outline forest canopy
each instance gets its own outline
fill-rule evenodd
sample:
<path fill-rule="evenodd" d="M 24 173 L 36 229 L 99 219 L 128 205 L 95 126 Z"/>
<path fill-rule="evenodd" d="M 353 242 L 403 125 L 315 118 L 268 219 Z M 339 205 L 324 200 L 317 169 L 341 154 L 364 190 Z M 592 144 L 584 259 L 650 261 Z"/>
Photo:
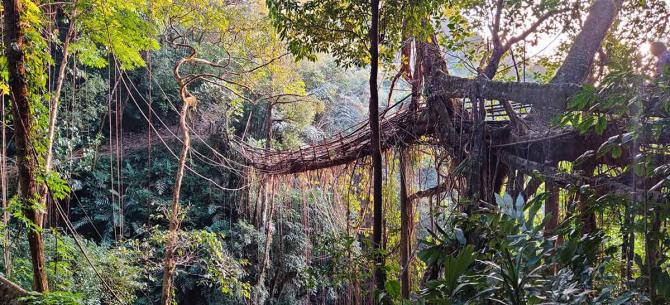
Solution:
<path fill-rule="evenodd" d="M 409 304 L 605 305 L 670 304 L 670 2 L 666 0 L 299 0 L 3 0 L 1 5 L 0 86 L 0 304 L 103 305 L 320 304 L 324 305 Z"/>

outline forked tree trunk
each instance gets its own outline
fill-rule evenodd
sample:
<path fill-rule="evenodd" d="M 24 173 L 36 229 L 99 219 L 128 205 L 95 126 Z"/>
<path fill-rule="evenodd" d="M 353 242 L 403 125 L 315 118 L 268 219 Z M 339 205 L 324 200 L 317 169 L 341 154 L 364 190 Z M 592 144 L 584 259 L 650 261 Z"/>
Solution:
<path fill-rule="evenodd" d="M 24 31 L 22 23 L 27 21 L 21 19 L 23 7 L 20 0 L 3 0 L 5 28 L 5 50 L 8 63 L 10 94 L 14 123 L 14 130 L 16 150 L 16 156 L 18 167 L 18 180 L 19 184 L 18 195 L 23 207 L 25 215 L 35 227 L 29 227 L 27 231 L 33 270 L 33 284 L 35 291 L 44 292 L 48 291 L 48 285 L 45 266 L 44 245 L 40 230 L 40 212 L 36 208 L 39 199 L 37 190 L 36 175 L 38 162 L 31 143 L 31 137 L 34 131 L 33 108 L 28 97 L 28 91 L 24 49 Z"/>

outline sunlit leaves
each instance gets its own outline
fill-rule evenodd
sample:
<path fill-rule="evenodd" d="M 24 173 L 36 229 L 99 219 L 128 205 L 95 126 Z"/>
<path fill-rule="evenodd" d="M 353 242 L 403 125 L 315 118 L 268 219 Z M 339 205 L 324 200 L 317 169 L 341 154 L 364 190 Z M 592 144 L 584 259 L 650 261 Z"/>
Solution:
<path fill-rule="evenodd" d="M 77 54 L 78 60 L 85 65 L 90 67 L 97 68 L 102 68 L 107 67 L 108 61 L 104 53 L 99 50 L 94 42 L 86 37 L 83 37 L 78 40 L 72 43 L 71 47 L 74 54 Z"/>
<path fill-rule="evenodd" d="M 151 2 L 152 8 L 151 12 L 152 18 L 158 22 L 159 26 L 166 28 L 172 26 L 179 25 L 184 31 L 195 30 L 210 34 L 222 34 L 228 31 L 230 26 L 236 26 L 235 21 L 241 21 L 244 11 L 244 5 L 239 5 L 242 3 L 219 0 L 152 0 Z"/>
<path fill-rule="evenodd" d="M 58 291 L 43 294 L 35 293 L 30 294 L 27 296 L 19 298 L 22 303 L 33 305 L 78 305 L 82 304 L 82 298 L 81 294 L 68 292 Z"/>
<path fill-rule="evenodd" d="M 9 89 L 8 82 L 7 84 L 9 78 L 8 74 L 7 65 L 7 59 L 4 55 L 0 55 L 0 95 L 4 95 L 9 94 Z M 3 49 L 1 48 L 0 48 L 1 51 Z"/>
<path fill-rule="evenodd" d="M 74 21 L 77 32 L 76 38 L 72 45 L 73 51 L 78 54 L 81 62 L 92 67 L 99 68 L 105 67 L 109 60 L 108 55 L 113 55 L 119 62 L 122 69 L 133 69 L 146 65 L 140 52 L 158 49 L 158 43 L 155 38 L 157 32 L 151 22 L 146 17 L 150 11 L 145 0 L 77 0 L 73 12 L 73 16 L 69 16 L 70 22 Z"/>

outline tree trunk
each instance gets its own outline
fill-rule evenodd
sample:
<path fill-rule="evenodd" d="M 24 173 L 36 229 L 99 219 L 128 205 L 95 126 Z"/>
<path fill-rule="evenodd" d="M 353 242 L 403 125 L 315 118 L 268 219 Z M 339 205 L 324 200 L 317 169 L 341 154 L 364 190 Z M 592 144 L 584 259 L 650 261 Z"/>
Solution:
<path fill-rule="evenodd" d="M 6 138 L 5 105 L 5 99 L 3 94 L 0 98 L 0 116 L 1 132 L 0 136 L 2 137 L 1 141 L 0 156 L 0 189 L 3 213 L 2 218 L 2 223 L 4 227 L 3 248 L 3 254 L 4 272 L 6 276 L 11 276 L 12 268 L 11 249 L 9 248 L 11 239 L 9 227 L 10 215 L 8 208 L 7 193 L 7 184 L 6 159 L 7 155 L 6 144 L 7 143 Z"/>
<path fill-rule="evenodd" d="M 270 250 L 272 243 L 272 221 L 274 213 L 274 176 L 271 175 L 262 185 L 259 194 L 262 192 L 263 196 L 262 203 L 262 215 L 259 222 L 258 227 L 265 236 L 266 238 L 264 243 L 263 252 L 259 262 L 260 266 L 260 269 L 256 284 L 259 288 L 259 292 L 264 285 L 266 272 L 267 271 L 270 259 Z M 274 103 L 269 100 L 265 121 L 265 137 L 266 139 L 265 148 L 269 150 L 272 148 L 273 130 L 273 121 L 272 119 L 274 107 Z M 254 300 L 256 304 L 263 304 L 265 301 L 262 294 L 254 296 Z M 272 294 L 271 289 L 269 294 Z"/>
<path fill-rule="evenodd" d="M 649 208 L 647 203 L 645 203 L 645 248 L 646 260 L 645 264 L 648 269 L 643 272 L 647 274 L 648 282 L 648 291 L 651 305 L 656 305 L 663 304 L 661 299 L 658 297 L 656 289 L 658 279 L 657 278 L 661 271 L 661 268 L 659 264 L 659 243 L 662 230 L 660 212 L 658 211 L 659 207 Z M 648 219 L 650 215 L 652 219 Z"/>
<path fill-rule="evenodd" d="M 632 279 L 632 267 L 634 259 L 635 237 L 633 225 L 633 209 L 631 206 L 634 201 L 632 201 L 628 205 L 627 203 L 624 209 L 624 218 L 622 230 L 621 230 L 623 238 L 621 258 L 623 263 L 621 271 L 621 278 L 624 279 L 625 287 L 628 288 Z"/>
<path fill-rule="evenodd" d="M 149 175 L 151 175 L 152 159 L 152 137 L 153 115 L 153 92 L 152 88 L 153 78 L 152 68 L 151 51 L 147 51 L 146 56 L 148 79 L 147 97 L 148 101 L 148 124 L 147 128 L 148 132 L 148 141 L 149 145 L 147 145 L 147 167 L 149 170 Z"/>
<path fill-rule="evenodd" d="M 545 182 L 545 190 L 548 194 L 545 204 L 544 211 L 545 216 L 549 216 L 550 218 L 548 222 L 546 223 L 544 233 L 545 237 L 549 237 L 554 234 L 558 226 L 560 214 L 559 205 L 560 189 L 556 183 L 552 182 Z"/>
<path fill-rule="evenodd" d="M 588 204 L 587 196 L 579 194 L 576 199 L 577 201 L 577 205 L 578 217 L 579 221 L 582 226 L 582 234 L 589 234 L 593 233 L 597 231 L 597 225 L 595 213 Z M 583 176 L 588 177 L 593 177 L 596 166 L 594 162 L 587 161 L 582 164 L 576 167 L 576 169 L 583 171 Z"/>
<path fill-rule="evenodd" d="M 378 102 L 379 103 L 377 81 L 378 75 L 379 47 L 379 33 L 378 29 L 379 19 L 379 0 L 371 0 L 371 26 L 369 34 L 370 36 L 370 50 L 371 64 L 369 85 L 370 89 L 369 114 L 369 120 L 371 132 L 371 141 L 373 168 L 373 219 L 373 238 L 372 242 L 374 251 L 375 260 L 374 276 L 377 292 L 383 292 L 386 278 L 384 267 L 384 258 L 382 254 L 383 245 L 382 244 L 383 219 L 382 200 L 382 159 L 380 137 L 379 117 Z"/>
<path fill-rule="evenodd" d="M 471 200 L 471 205 L 465 207 L 465 210 L 468 214 L 479 206 L 479 200 L 486 200 L 487 189 L 485 181 L 487 176 L 486 169 L 488 168 L 487 163 L 485 136 L 486 129 L 485 122 L 486 113 L 484 101 L 475 91 L 470 98 L 472 105 L 472 116 L 474 127 L 472 134 L 472 150 L 469 161 L 470 167 L 469 171 L 467 195 Z"/>
<path fill-rule="evenodd" d="M 589 10 L 589 14 L 583 25 L 583 29 L 576 38 L 565 60 L 551 81 L 552 84 L 569 83 L 581 83 L 586 79 L 590 72 L 594 57 L 619 11 L 621 0 L 596 0 Z M 554 230 L 558 223 L 558 194 L 559 188 L 548 182 L 547 189 L 550 193 L 547 201 L 546 212 L 555 213 L 545 229 L 549 233 Z M 595 214 L 587 206 L 584 198 L 580 198 L 578 202 L 579 217 L 583 225 L 582 232 L 588 234 L 596 230 Z M 566 106 L 562 105 L 556 109 L 539 105 L 540 122 L 549 122 L 552 116 L 565 110 Z M 589 177 L 593 175 L 593 167 L 588 165 L 585 169 Z M 551 145 L 545 148 L 545 154 L 550 154 L 552 150 Z"/>
<path fill-rule="evenodd" d="M 52 170 L 53 164 L 53 147 L 56 130 L 56 125 L 58 113 L 58 109 L 60 104 L 60 97 L 65 77 L 65 72 L 67 65 L 69 54 L 69 48 L 70 42 L 74 35 L 74 20 L 70 20 L 68 28 L 62 47 L 62 56 L 56 80 L 55 88 L 51 95 L 51 99 L 49 105 L 49 122 L 47 134 L 47 152 L 45 166 L 45 171 L 47 174 Z M 47 206 L 49 197 L 49 191 L 46 185 L 42 185 L 39 190 L 40 198 L 40 204 L 45 207 Z M 44 226 L 49 226 L 48 222 L 45 217 L 42 224 Z M 76 13 L 73 8 L 72 15 Z"/>
<path fill-rule="evenodd" d="M 270 175 L 268 183 L 266 182 L 264 194 L 265 207 L 266 211 L 263 212 L 263 232 L 266 238 L 264 243 L 263 252 L 260 263 L 260 270 L 256 285 L 261 289 L 265 284 L 265 278 L 270 262 L 270 253 L 273 237 L 273 229 L 272 220 L 274 216 L 275 206 L 274 198 L 275 188 L 274 177 Z M 263 304 L 265 301 L 262 295 L 258 295 L 256 298 L 256 304 Z"/>
<path fill-rule="evenodd" d="M 600 49 L 601 44 L 614 20 L 621 6 L 622 0 L 596 0 L 589 10 L 589 14 L 582 27 L 583 30 L 579 33 L 571 47 L 565 60 L 550 83 L 580 83 L 588 77 L 596 52 Z"/>
<path fill-rule="evenodd" d="M 503 56 L 507 50 L 502 50 L 497 47 L 495 48 L 494 48 L 493 52 L 489 61 L 483 72 L 488 78 L 492 80 L 497 72 L 499 67 L 500 62 Z"/>
<path fill-rule="evenodd" d="M 55 136 L 56 124 L 57 120 L 59 103 L 65 76 L 65 72 L 69 55 L 69 44 L 74 35 L 74 20 L 70 20 L 69 26 L 62 47 L 62 57 L 59 68 L 56 81 L 56 85 L 50 101 L 50 105 L 48 135 L 46 165 L 46 172 L 50 171 L 52 167 L 53 155 L 53 144 Z M 46 198 L 45 194 L 43 192 L 41 197 Z M 75 14 L 74 10 L 71 14 Z"/>
<path fill-rule="evenodd" d="M 178 236 L 178 232 L 181 222 L 180 216 L 181 212 L 180 201 L 180 194 L 182 182 L 186 165 L 186 161 L 190 147 L 190 139 L 189 130 L 186 121 L 189 108 L 191 102 L 188 98 L 195 98 L 186 94 L 184 86 L 182 88 L 182 97 L 183 103 L 180 115 L 180 119 L 179 123 L 182 134 L 183 145 L 179 159 L 179 163 L 175 177 L 175 186 L 169 219 L 169 229 L 165 252 L 164 263 L 161 298 L 161 305 L 172 305 L 173 292 L 173 274 L 176 267 L 176 263 L 174 256 Z"/>
<path fill-rule="evenodd" d="M 400 261 L 401 269 L 400 280 L 402 284 L 401 291 L 401 295 L 403 299 L 409 299 L 411 288 L 410 256 L 412 252 L 413 222 L 414 218 L 413 209 L 413 201 L 408 198 L 407 183 L 407 152 L 405 148 L 401 148 L 399 157 L 400 161 L 400 198 L 401 220 L 401 240 Z M 422 66 L 423 52 L 422 48 L 423 44 L 413 39 L 415 44 L 414 61 L 414 68 L 408 80 L 412 86 L 410 111 L 417 112 L 421 98 L 423 83 L 423 70 Z M 410 71 L 409 66 L 411 43 L 403 47 L 403 54 L 406 58 L 407 66 L 406 71 Z"/>
<path fill-rule="evenodd" d="M 38 200 L 36 177 L 38 162 L 30 141 L 34 129 L 33 120 L 33 111 L 31 103 L 28 97 L 27 76 L 25 64 L 24 43 L 24 32 L 22 26 L 21 13 L 23 8 L 19 0 L 3 0 L 5 27 L 5 44 L 9 75 L 10 96 L 13 103 L 12 107 L 15 130 L 14 128 L 19 187 L 18 196 L 22 203 L 25 216 L 36 226 L 28 228 L 28 237 L 33 270 L 33 285 L 35 290 L 39 292 L 48 292 L 48 284 L 46 275 L 43 240 L 40 231 L 40 212 L 36 207 Z"/>
<path fill-rule="evenodd" d="M 400 214 L 401 219 L 400 264 L 400 280 L 402 285 L 401 290 L 402 299 L 406 300 L 409 299 L 411 287 L 410 256 L 412 252 L 413 209 L 411 200 L 408 200 L 407 181 L 407 150 L 401 147 L 399 155 L 400 185 Z"/>

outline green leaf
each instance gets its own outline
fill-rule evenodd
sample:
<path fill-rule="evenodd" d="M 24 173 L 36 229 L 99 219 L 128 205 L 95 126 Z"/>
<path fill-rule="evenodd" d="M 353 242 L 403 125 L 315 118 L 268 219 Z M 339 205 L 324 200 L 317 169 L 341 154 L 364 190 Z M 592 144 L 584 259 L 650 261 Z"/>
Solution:
<path fill-rule="evenodd" d="M 611 155 L 614 159 L 620 158 L 619 157 L 622 155 L 623 151 L 621 147 L 622 146 L 617 145 L 613 147 L 612 146 Z"/>
<path fill-rule="evenodd" d="M 597 134 L 602 135 L 605 130 L 607 126 L 607 120 L 605 116 L 602 116 L 598 117 L 595 127 L 595 130 Z"/>
<path fill-rule="evenodd" d="M 391 280 L 393 281 L 387 281 L 385 284 L 385 289 L 387 294 L 393 298 L 396 299 L 400 297 L 401 287 L 400 282 L 395 280 Z"/>

